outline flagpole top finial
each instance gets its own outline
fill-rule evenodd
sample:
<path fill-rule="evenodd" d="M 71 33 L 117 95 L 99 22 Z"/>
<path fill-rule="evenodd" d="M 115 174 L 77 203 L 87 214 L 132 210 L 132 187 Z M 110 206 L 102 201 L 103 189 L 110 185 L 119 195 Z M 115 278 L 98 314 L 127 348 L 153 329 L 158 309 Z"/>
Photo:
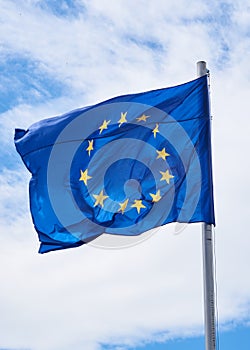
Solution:
<path fill-rule="evenodd" d="M 208 72 L 208 70 L 206 66 L 206 62 L 204 61 L 198 61 L 197 64 L 197 77 L 200 77 L 206 75 Z"/>

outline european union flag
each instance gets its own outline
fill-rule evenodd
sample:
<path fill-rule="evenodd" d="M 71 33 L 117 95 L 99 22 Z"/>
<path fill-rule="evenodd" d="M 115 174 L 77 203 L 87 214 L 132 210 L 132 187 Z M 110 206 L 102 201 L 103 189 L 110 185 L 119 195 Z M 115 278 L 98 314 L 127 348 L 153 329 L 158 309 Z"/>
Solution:
<path fill-rule="evenodd" d="M 135 235 L 171 222 L 191 223 L 198 222 L 214 223 L 210 133 L 210 121 L 207 77 L 203 76 L 186 84 L 147 92 L 116 97 L 96 105 L 78 109 L 58 117 L 43 120 L 34 124 L 27 130 L 16 129 L 15 138 L 15 145 L 25 164 L 32 175 L 30 183 L 30 205 L 33 221 L 41 243 L 39 253 L 79 246 L 94 239 L 103 233 L 119 235 Z"/>

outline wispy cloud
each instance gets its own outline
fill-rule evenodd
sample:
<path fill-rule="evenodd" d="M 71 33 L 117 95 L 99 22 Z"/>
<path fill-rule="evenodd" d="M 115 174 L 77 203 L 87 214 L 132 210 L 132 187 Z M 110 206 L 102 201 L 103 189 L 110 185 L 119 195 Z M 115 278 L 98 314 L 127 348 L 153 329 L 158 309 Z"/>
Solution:
<path fill-rule="evenodd" d="M 41 62 L 29 59 L 27 56 L 19 56 L 18 53 L 13 53 L 9 55 L 6 55 L 0 65 L 0 69 L 2 70 L 2 75 L 0 88 L 2 99 L 0 105 L 0 111 L 3 112 L 19 104 L 34 104 L 45 101 L 49 99 L 55 98 L 63 94 L 63 84 L 55 79 L 45 68 Z"/>
<path fill-rule="evenodd" d="M 78 0 L 74 1 L 70 0 L 66 0 L 60 1 L 56 0 L 51 3 L 51 1 L 47 0 L 39 0 L 41 1 L 37 1 L 36 5 L 40 7 L 41 9 L 45 11 L 50 12 L 56 16 L 61 17 L 72 18 L 76 17 L 77 18 L 84 13 L 86 9 L 83 2 L 82 2 Z"/>

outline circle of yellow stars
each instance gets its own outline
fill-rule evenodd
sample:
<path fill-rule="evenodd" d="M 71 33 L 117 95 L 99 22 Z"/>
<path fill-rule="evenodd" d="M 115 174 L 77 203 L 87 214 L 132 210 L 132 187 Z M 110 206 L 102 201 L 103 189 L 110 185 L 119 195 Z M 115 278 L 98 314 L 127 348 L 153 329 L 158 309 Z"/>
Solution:
<path fill-rule="evenodd" d="M 92 195 L 95 200 L 94 207 L 99 206 L 104 209 L 105 201 L 110 197 L 104 194 L 104 188 L 98 194 L 94 193 Z M 138 214 L 140 214 L 141 210 L 145 209 L 146 207 L 141 199 L 135 199 L 131 205 L 130 203 L 130 207 L 136 209 Z M 87 186 L 88 181 L 93 178 L 88 173 L 88 169 L 84 170 L 80 169 L 80 176 L 79 181 L 83 181 L 84 185 Z M 171 180 L 175 177 L 167 170 L 165 171 L 158 171 L 161 175 L 160 181 L 165 181 L 169 185 Z M 157 155 L 155 159 L 161 159 L 166 162 L 166 158 L 170 156 L 170 154 L 166 152 L 166 148 L 160 150 L 156 150 Z M 162 198 L 160 190 L 159 188 L 155 193 L 149 193 L 152 203 L 158 203 Z M 123 202 L 119 203 L 118 213 L 124 214 L 129 204 L 129 198 L 126 198 Z M 127 112 L 121 112 L 120 118 L 118 121 L 118 126 L 119 128 L 124 124 L 128 122 L 126 118 L 127 116 Z M 100 135 L 105 130 L 107 130 L 111 120 L 107 120 L 105 119 L 98 129 Z M 88 141 L 88 147 L 86 148 L 89 158 L 92 151 L 94 151 L 94 139 Z M 137 122 L 142 123 L 146 122 L 152 116 L 143 114 L 140 117 L 136 118 Z M 157 123 L 152 131 L 154 139 L 158 137 L 157 136 L 160 132 L 159 127 L 159 123 Z"/>

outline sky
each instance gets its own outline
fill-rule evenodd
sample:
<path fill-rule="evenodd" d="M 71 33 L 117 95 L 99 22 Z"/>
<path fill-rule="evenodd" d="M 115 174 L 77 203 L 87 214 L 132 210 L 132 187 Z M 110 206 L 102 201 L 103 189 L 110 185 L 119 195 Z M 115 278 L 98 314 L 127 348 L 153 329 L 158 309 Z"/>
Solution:
<path fill-rule="evenodd" d="M 39 243 L 29 212 L 28 187 L 30 177 L 14 147 L 13 138 L 15 128 L 27 128 L 34 122 L 119 95 L 178 85 L 196 78 L 196 61 L 205 60 L 210 70 L 214 188 L 216 221 L 215 236 L 218 350 L 250 349 L 250 281 L 249 277 L 250 255 L 249 217 L 250 211 L 249 196 L 250 102 L 250 6 L 248 0 L 188 0 L 149 1 L 143 0 L 112 1 L 102 0 L 50 0 L 0 0 L 0 150 L 0 282 L 0 350 L 129 350 L 133 349 L 148 350 L 204 350 L 202 257 L 201 224 L 193 224 L 179 230 L 175 223 L 163 226 L 146 239 L 126 249 L 103 249 L 99 243 L 42 255 L 38 254 Z"/>

